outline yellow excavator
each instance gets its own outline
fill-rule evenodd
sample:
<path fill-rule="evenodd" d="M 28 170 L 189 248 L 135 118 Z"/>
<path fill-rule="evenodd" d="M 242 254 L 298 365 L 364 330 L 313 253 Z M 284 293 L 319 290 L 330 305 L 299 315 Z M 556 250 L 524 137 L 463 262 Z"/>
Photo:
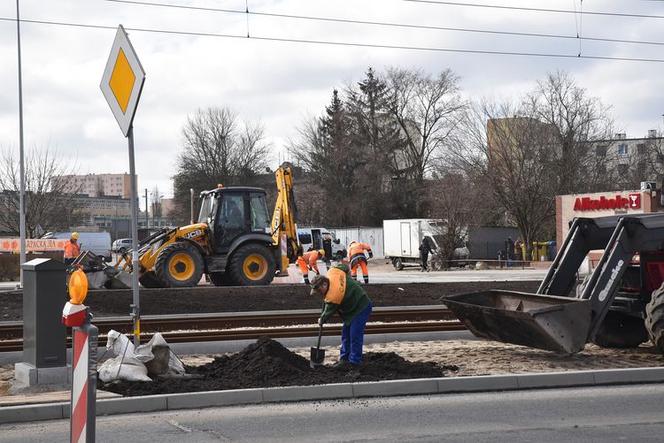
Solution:
<path fill-rule="evenodd" d="M 266 200 L 266 193 L 264 189 L 252 187 L 219 187 L 201 193 L 201 206 L 197 223 L 181 227 L 164 229 L 139 242 L 139 281 L 143 287 L 195 287 L 205 273 L 213 285 L 267 285 L 277 276 L 286 276 L 289 263 L 294 262 L 302 250 L 297 236 L 296 211 L 293 190 L 292 166 L 285 162 L 275 172 L 278 193 L 274 210 L 270 221 Z M 101 269 L 85 265 L 91 263 L 82 256 L 80 261 L 93 287 L 129 287 L 132 272 L 131 251 L 126 251 L 113 266 L 107 266 Z"/>

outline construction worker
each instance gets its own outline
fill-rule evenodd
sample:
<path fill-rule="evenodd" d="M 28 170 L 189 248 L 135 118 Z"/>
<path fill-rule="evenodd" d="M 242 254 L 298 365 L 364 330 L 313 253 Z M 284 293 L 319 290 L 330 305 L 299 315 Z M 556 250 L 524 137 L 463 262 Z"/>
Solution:
<path fill-rule="evenodd" d="M 325 255 L 325 251 L 322 249 L 317 250 L 311 250 L 305 253 L 297 259 L 297 264 L 299 268 L 303 275 L 304 281 L 305 284 L 309 284 L 309 279 L 308 277 L 309 271 L 314 271 L 316 275 L 320 275 L 320 273 L 316 262 L 320 259 L 324 259 Z"/>
<path fill-rule="evenodd" d="M 367 243 L 353 241 L 349 244 L 348 251 L 348 256 L 351 268 L 351 277 L 357 281 L 357 271 L 358 265 L 361 269 L 365 285 L 369 283 L 369 276 L 367 266 L 367 257 L 364 252 L 368 253 L 369 258 L 373 258 L 373 253 L 370 245 Z"/>
<path fill-rule="evenodd" d="M 64 259 L 65 265 L 71 264 L 80 254 L 80 245 L 78 244 L 79 234 L 78 232 L 72 232 L 69 242 L 66 243 L 64 247 Z"/>
<path fill-rule="evenodd" d="M 433 252 L 433 249 L 431 245 L 431 242 L 428 236 L 424 236 L 419 247 L 421 267 L 421 272 L 429 272 L 428 264 L 428 260 L 429 254 Z"/>
<path fill-rule="evenodd" d="M 343 322 L 339 360 L 333 367 L 351 370 L 348 375 L 355 377 L 359 376 L 359 369 L 362 359 L 363 338 L 367 321 L 372 311 L 372 302 L 362 287 L 348 275 L 348 267 L 344 264 L 338 264 L 329 269 L 326 276 L 317 275 L 313 278 L 311 286 L 311 295 L 319 296 L 324 298 L 324 305 L 318 322 L 320 326 L 326 323 L 337 311 Z"/>

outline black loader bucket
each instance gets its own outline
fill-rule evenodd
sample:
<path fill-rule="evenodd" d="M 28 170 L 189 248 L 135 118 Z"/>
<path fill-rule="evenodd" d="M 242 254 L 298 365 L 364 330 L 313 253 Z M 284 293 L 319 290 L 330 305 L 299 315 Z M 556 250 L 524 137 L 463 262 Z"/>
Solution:
<path fill-rule="evenodd" d="M 586 342 L 591 320 L 591 307 L 589 301 L 572 298 L 496 290 L 485 291 L 444 297 L 444 304 L 477 336 L 493 340 L 538 348 L 566 354 L 575 353 L 583 349 Z"/>

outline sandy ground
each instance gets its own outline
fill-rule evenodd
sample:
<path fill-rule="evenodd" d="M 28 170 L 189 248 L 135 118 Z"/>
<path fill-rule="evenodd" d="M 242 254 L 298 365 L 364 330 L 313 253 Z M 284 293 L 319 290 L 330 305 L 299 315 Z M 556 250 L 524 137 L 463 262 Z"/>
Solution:
<path fill-rule="evenodd" d="M 625 350 L 601 348 L 592 344 L 587 345 L 583 352 L 570 356 L 564 356 L 545 351 L 520 346 L 477 340 L 450 340 L 446 341 L 416 342 L 396 342 L 366 345 L 364 351 L 395 352 L 410 361 L 435 361 L 442 365 L 458 365 L 458 371 L 446 371 L 447 376 L 485 375 L 601 369 L 664 366 L 664 356 L 656 352 L 650 344 L 645 344 L 638 348 Z M 183 362 L 192 365 L 203 364 L 212 360 L 212 356 L 195 355 L 182 357 Z M 338 349 L 327 347 L 326 352 L 326 364 L 334 363 L 338 357 Z M 308 358 L 310 352 L 309 348 L 297 348 L 292 350 Z"/>

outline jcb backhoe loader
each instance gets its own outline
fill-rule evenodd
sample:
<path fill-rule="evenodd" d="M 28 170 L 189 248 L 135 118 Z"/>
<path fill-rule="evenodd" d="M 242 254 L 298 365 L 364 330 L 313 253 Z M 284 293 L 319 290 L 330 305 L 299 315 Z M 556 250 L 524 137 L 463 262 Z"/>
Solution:
<path fill-rule="evenodd" d="M 270 283 L 278 271 L 280 276 L 287 275 L 288 264 L 294 262 L 301 251 L 297 237 L 296 210 L 292 187 L 292 170 L 289 164 L 284 164 L 275 171 L 278 192 L 277 199 L 271 222 L 266 203 L 266 193 L 263 189 L 250 187 L 220 187 L 201 193 L 201 206 L 198 222 L 187 226 L 162 230 L 139 243 L 139 281 L 145 287 L 189 287 L 197 285 L 205 273 L 214 285 L 264 285 Z M 123 254 L 115 265 L 100 271 L 94 267 L 96 275 L 89 276 L 90 281 L 96 281 L 106 286 L 126 286 L 130 280 L 126 276 L 133 271 L 131 264 L 131 250 Z M 81 261 L 85 270 L 85 259 Z"/>
<path fill-rule="evenodd" d="M 475 335 L 494 340 L 539 348 L 562 353 L 574 353 L 582 350 L 589 340 L 603 346 L 632 347 L 651 339 L 657 348 L 664 353 L 664 241 L 664 214 L 637 215 L 574 219 L 565 240 L 536 294 L 495 290 L 444 297 L 444 302 Z M 601 249 L 605 250 L 596 268 L 583 285 L 571 296 L 578 270 L 589 251 Z"/>

